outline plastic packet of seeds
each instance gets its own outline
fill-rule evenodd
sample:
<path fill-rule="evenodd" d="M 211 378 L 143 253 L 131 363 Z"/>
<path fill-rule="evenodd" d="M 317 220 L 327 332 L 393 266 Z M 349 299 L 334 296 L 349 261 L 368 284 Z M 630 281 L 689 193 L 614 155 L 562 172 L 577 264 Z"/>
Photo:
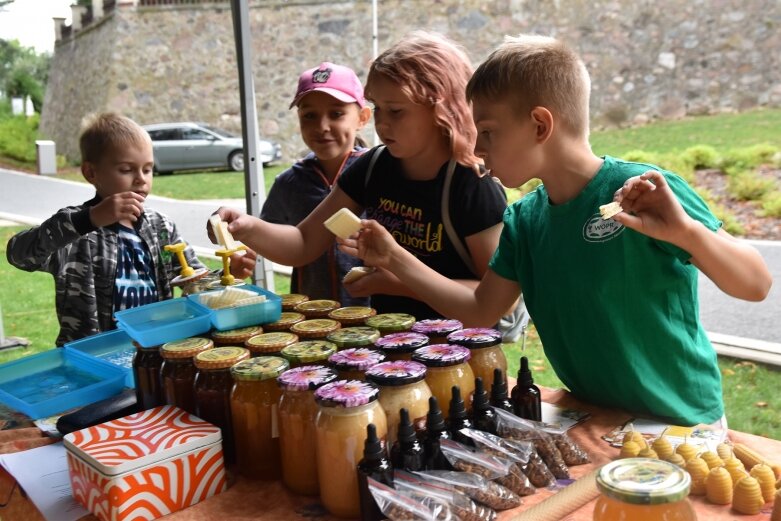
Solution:
<path fill-rule="evenodd" d="M 394 488 L 401 493 L 409 495 L 416 499 L 428 497 L 437 499 L 447 504 L 455 517 L 461 521 L 495 521 L 497 515 L 494 510 L 483 505 L 478 504 L 465 494 L 448 485 L 427 479 L 423 477 L 404 471 L 396 470 L 394 474 Z"/>
<path fill-rule="evenodd" d="M 548 430 L 555 429 L 555 427 L 520 418 L 509 412 L 495 408 L 498 418 L 498 432 L 501 437 L 522 441 L 532 441 L 538 453 L 552 474 L 558 479 L 569 479 L 569 469 Z"/>
<path fill-rule="evenodd" d="M 519 496 L 508 489 L 475 473 L 444 470 L 429 470 L 427 471 L 417 471 L 412 473 L 428 480 L 448 486 L 451 486 L 460 491 L 475 501 L 495 510 L 505 510 L 515 508 L 521 505 L 522 501 Z"/>
<path fill-rule="evenodd" d="M 447 460 L 455 469 L 465 472 L 473 472 L 487 479 L 492 480 L 505 476 L 510 472 L 510 468 L 513 463 L 511 460 L 477 452 L 472 450 L 464 445 L 451 440 L 444 439 L 440 441 L 440 449 Z"/>
<path fill-rule="evenodd" d="M 383 515 L 392 521 L 459 521 L 453 515 L 448 505 L 434 498 L 413 498 L 371 478 L 367 478 L 369 490 Z"/>
<path fill-rule="evenodd" d="M 495 479 L 497 483 L 501 484 L 520 496 L 527 496 L 535 493 L 536 489 L 522 470 L 527 464 L 532 454 L 535 450 L 532 442 L 506 440 L 498 436 L 478 430 L 465 428 L 460 430 L 460 433 L 472 440 L 478 451 L 494 456 L 511 460 L 513 464 L 508 475 Z"/>

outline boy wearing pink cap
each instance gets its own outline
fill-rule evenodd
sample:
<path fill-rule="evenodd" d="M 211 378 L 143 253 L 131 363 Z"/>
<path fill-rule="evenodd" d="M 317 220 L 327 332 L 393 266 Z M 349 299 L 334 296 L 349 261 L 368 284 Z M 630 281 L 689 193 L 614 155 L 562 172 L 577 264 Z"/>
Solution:
<path fill-rule="evenodd" d="M 365 102 L 362 84 L 353 70 L 346 66 L 325 62 L 317 67 L 304 71 L 299 78 L 297 91 L 289 108 L 297 107 L 302 139 L 311 152 L 277 177 L 269 192 L 261 213 L 261 219 L 274 223 L 296 225 L 306 217 L 331 191 L 342 171 L 366 150 L 357 133 L 369 120 L 371 113 Z M 370 303 L 367 297 L 351 297 L 343 288 L 341 280 L 350 269 L 361 264 L 360 260 L 338 251 L 335 244 L 312 263 L 294 268 L 291 280 L 291 292 L 305 294 L 314 299 L 330 299 L 339 301 L 343 306 L 365 306 Z"/>

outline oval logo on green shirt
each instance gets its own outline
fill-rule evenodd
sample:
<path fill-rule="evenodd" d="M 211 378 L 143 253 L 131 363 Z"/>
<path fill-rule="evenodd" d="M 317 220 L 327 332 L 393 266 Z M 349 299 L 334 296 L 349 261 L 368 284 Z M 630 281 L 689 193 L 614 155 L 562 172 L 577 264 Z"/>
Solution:
<path fill-rule="evenodd" d="M 583 238 L 588 242 L 604 242 L 618 236 L 624 229 L 623 225 L 611 219 L 605 220 L 597 213 L 592 216 L 585 224 L 583 228 Z"/>

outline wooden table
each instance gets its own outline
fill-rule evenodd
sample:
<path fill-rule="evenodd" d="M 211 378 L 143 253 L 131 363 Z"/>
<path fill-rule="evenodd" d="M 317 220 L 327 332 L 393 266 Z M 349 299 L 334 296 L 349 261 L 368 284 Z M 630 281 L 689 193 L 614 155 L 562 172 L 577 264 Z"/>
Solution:
<path fill-rule="evenodd" d="M 308 498 L 291 494 L 278 482 L 266 482 L 252 481 L 237 477 L 228 490 L 197 505 L 165 517 L 172 521 L 211 521 L 215 519 L 276 521 L 316 519 L 326 521 L 335 519 L 326 513 L 316 498 Z M 543 400 L 566 407 L 591 412 L 591 418 L 570 430 L 570 434 L 590 455 L 592 464 L 570 467 L 572 477 L 577 478 L 616 458 L 619 451 L 600 438 L 617 426 L 625 423 L 632 416 L 620 411 L 597 408 L 578 401 L 565 392 L 543 389 Z M 0 508 L 0 519 L 35 521 L 44 519 L 7 473 L 0 468 L 0 503 L 8 501 L 7 506 Z M 737 515 L 729 507 L 709 504 L 701 497 L 692 496 L 691 500 L 700 521 L 722 520 L 769 521 L 771 505 L 767 505 L 761 514 L 753 516 Z M 763 454 L 773 457 L 781 456 L 781 442 L 762 437 L 730 430 L 728 436 L 734 443 L 743 443 Z M 500 513 L 499 520 L 509 521 L 529 507 L 543 500 L 554 493 L 548 490 L 539 490 L 536 494 L 524 498 L 524 504 L 516 509 Z M 592 521 L 593 501 L 561 520 L 563 521 Z M 32 445 L 40 444 L 40 434 L 28 429 L 26 436 L 34 435 L 31 439 Z M 86 516 L 84 520 L 94 520 L 94 516 Z M 0 436 L 0 451 L 4 447 Z M 22 448 L 26 444 L 15 443 Z M 13 444 L 6 449 L 13 450 Z"/>

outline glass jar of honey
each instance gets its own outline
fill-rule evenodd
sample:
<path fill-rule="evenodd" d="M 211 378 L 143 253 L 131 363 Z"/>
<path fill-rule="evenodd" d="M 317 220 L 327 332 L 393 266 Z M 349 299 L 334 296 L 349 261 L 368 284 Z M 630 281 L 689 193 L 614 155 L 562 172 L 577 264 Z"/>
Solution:
<path fill-rule="evenodd" d="M 249 350 L 241 347 L 216 347 L 202 352 L 195 356 L 194 362 L 197 369 L 194 386 L 196 415 L 201 418 L 221 428 L 224 457 L 227 464 L 235 463 L 235 448 L 231 410 L 231 403 L 230 396 L 233 385 L 233 379 L 229 369 L 235 364 L 249 358 Z"/>
<path fill-rule="evenodd" d="M 413 351 L 429 344 L 428 336 L 424 334 L 411 332 L 402 332 L 398 333 L 393 333 L 383 336 L 374 342 L 375 347 L 380 350 L 386 355 L 386 359 L 390 361 L 401 360 L 411 360 Z"/>
<path fill-rule="evenodd" d="M 281 298 L 281 305 L 282 311 L 294 311 L 295 307 L 300 304 L 309 300 L 308 296 L 301 294 L 289 293 L 291 294 L 283 294 L 279 295 Z"/>
<path fill-rule="evenodd" d="M 360 306 L 350 306 L 346 307 L 342 307 L 332 311 L 328 314 L 328 318 L 339 321 L 343 327 L 354 326 L 364 326 L 366 319 L 376 315 L 376 310 L 370 307 Z"/>
<path fill-rule="evenodd" d="M 278 479 L 281 475 L 278 419 L 277 410 L 281 392 L 275 379 L 290 367 L 286 359 L 280 357 L 262 356 L 242 361 L 232 366 L 230 370 L 234 381 L 230 399 L 231 411 L 239 473 L 247 478 L 269 480 Z"/>
<path fill-rule="evenodd" d="M 223 331 L 213 331 L 210 336 L 216 345 L 228 345 L 241 346 L 250 338 L 256 335 L 262 334 L 264 331 L 262 327 L 258 325 Z"/>
<path fill-rule="evenodd" d="M 365 348 L 352 348 L 339 351 L 328 358 L 329 365 L 337 371 L 340 379 L 351 380 L 365 380 L 365 371 L 371 367 L 386 360 L 384 354 L 376 350 Z"/>
<path fill-rule="evenodd" d="M 304 314 L 306 319 L 327 318 L 329 313 L 341 307 L 341 303 L 334 300 L 320 299 L 303 302 L 295 306 L 294 311 Z"/>
<path fill-rule="evenodd" d="M 289 311 L 281 313 L 279 319 L 275 322 L 264 324 L 263 327 L 267 332 L 282 331 L 289 331 L 292 325 L 305 320 L 305 316 L 300 313 Z"/>
<path fill-rule="evenodd" d="M 452 333 L 447 336 L 447 343 L 460 345 L 469 349 L 471 353 L 469 364 L 473 371 L 475 377 L 481 377 L 484 382 L 491 382 L 493 378 L 493 370 L 498 367 L 506 375 L 508 366 L 506 357 L 501 347 L 502 333 L 496 329 L 486 328 L 467 328 Z"/>
<path fill-rule="evenodd" d="M 475 390 L 474 374 L 468 363 L 470 356 L 470 350 L 462 346 L 446 344 L 434 344 L 420 348 L 413 352 L 412 359 L 425 365 L 427 369 L 425 379 L 432 393 L 441 404 L 449 404 L 451 399 L 452 386 L 459 386 L 461 394 L 467 406 L 471 407 L 472 396 Z M 443 405 L 442 409 L 447 410 Z"/>
<path fill-rule="evenodd" d="M 134 341 L 133 343 L 136 348 L 132 364 L 132 368 L 135 381 L 135 387 L 138 410 L 141 411 L 153 408 L 161 405 L 165 405 L 165 396 L 160 373 L 163 359 L 160 353 L 160 346 L 144 347 Z"/>
<path fill-rule="evenodd" d="M 308 319 L 297 323 L 291 326 L 290 332 L 299 336 L 302 340 L 325 339 L 331 333 L 339 329 L 341 325 L 338 321 L 321 317 L 320 319 Z"/>
<path fill-rule="evenodd" d="M 430 344 L 437 344 L 448 343 L 446 336 L 463 328 L 462 322 L 454 319 L 425 319 L 416 322 L 412 327 L 413 332 L 424 334 L 428 336 Z"/>
<path fill-rule="evenodd" d="M 298 336 L 292 333 L 283 331 L 279 332 L 262 333 L 249 338 L 243 345 L 250 350 L 251 356 L 278 356 L 284 348 L 298 342 Z"/>
<path fill-rule="evenodd" d="M 282 349 L 281 354 L 289 362 L 291 367 L 295 367 L 313 364 L 328 365 L 328 357 L 337 352 L 337 347 L 334 343 L 323 340 L 309 340 L 294 343 Z"/>
<path fill-rule="evenodd" d="M 409 331 L 416 320 L 414 316 L 403 313 L 382 313 L 366 319 L 365 325 L 379 330 L 383 336 L 393 333 Z"/>
<path fill-rule="evenodd" d="M 310 365 L 290 369 L 278 377 L 277 382 L 282 390 L 278 411 L 279 421 L 279 440 L 283 483 L 293 492 L 304 495 L 318 495 L 319 487 L 317 468 L 315 420 L 318 408 L 314 398 L 314 390 L 337 379 L 336 371 L 326 367 Z"/>
<path fill-rule="evenodd" d="M 213 347 L 213 342 L 209 339 L 198 337 L 194 337 L 183 340 L 163 344 L 160 350 L 163 360 L 161 368 L 161 377 L 165 398 L 165 404 L 174 405 L 192 414 L 196 414 L 194 393 L 193 388 L 196 371 L 193 359 L 199 353 Z"/>
<path fill-rule="evenodd" d="M 593 521 L 693 521 L 697 519 L 694 510 L 687 497 L 690 489 L 691 479 L 688 473 L 676 465 L 665 461 L 647 458 L 627 458 L 610 462 L 600 469 L 596 479 L 597 487 L 601 494 L 596 501 L 593 517 Z"/>
<path fill-rule="evenodd" d="M 376 427 L 376 435 L 381 440 L 385 440 L 387 433 L 387 422 L 384 411 L 378 401 L 379 391 L 372 383 L 351 380 L 332 382 L 321 387 L 315 391 L 315 398 L 319 407 L 315 423 L 316 429 L 316 446 L 318 475 L 321 500 L 328 512 L 338 517 L 355 518 L 360 517 L 360 507 L 358 483 L 357 465 L 362 458 L 368 423 L 373 423 Z"/>
<path fill-rule="evenodd" d="M 380 332 L 376 329 L 364 326 L 354 326 L 350 327 L 344 327 L 329 334 L 326 339 L 336 345 L 338 350 L 349 348 L 368 347 L 373 347 L 376 340 L 380 338 Z"/>
<path fill-rule="evenodd" d="M 368 369 L 365 374 L 366 380 L 376 385 L 380 389 L 379 401 L 386 414 L 388 429 L 387 442 L 390 447 L 396 440 L 398 427 L 400 420 L 400 408 L 406 408 L 416 431 L 425 431 L 426 418 L 429 404 L 428 400 L 432 395 L 431 390 L 425 380 L 426 366 L 417 362 L 400 360 L 380 363 Z"/>

